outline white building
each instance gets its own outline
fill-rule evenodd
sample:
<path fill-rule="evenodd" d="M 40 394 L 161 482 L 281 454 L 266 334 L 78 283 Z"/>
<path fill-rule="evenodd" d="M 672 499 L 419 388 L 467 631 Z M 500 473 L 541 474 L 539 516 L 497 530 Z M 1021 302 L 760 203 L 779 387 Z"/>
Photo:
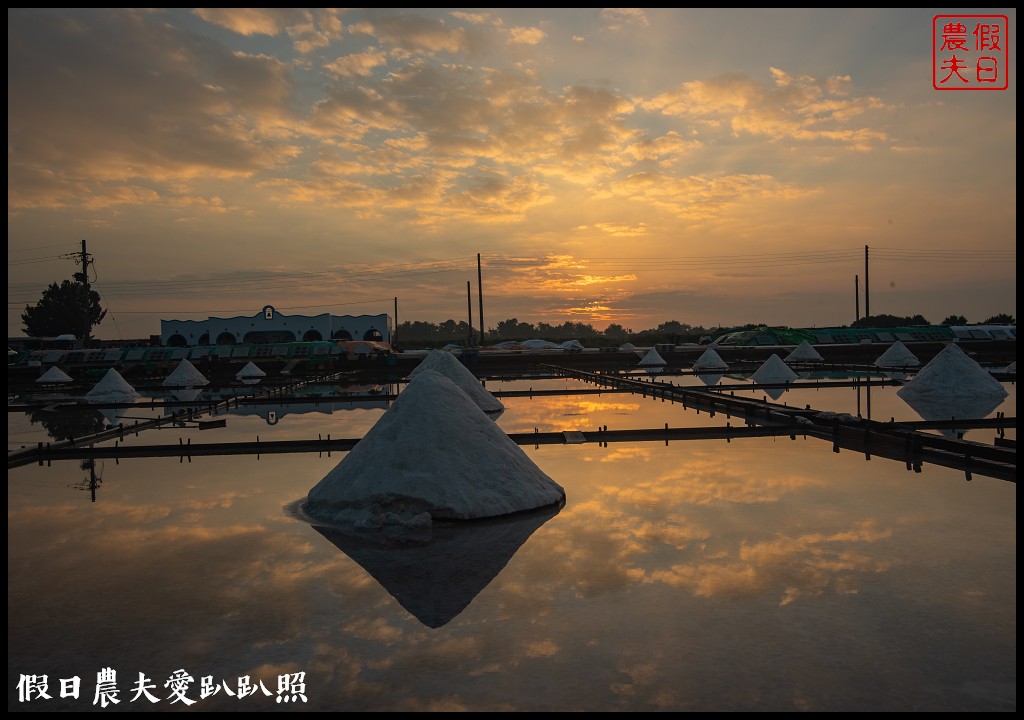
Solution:
<path fill-rule="evenodd" d="M 313 316 L 299 315 L 286 315 L 278 312 L 273 306 L 267 305 L 255 316 L 226 318 L 210 317 L 205 320 L 161 320 L 161 342 L 162 346 L 181 347 L 209 345 L 259 344 L 340 340 L 364 340 L 390 343 L 392 336 L 391 318 L 387 314 L 354 316 L 346 315 L 340 316 L 327 313 Z"/>

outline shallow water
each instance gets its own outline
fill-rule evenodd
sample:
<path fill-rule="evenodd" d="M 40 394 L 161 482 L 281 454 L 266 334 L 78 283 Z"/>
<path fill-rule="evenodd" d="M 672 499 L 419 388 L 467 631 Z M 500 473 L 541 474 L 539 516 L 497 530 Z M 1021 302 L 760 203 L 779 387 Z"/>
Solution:
<path fill-rule="evenodd" d="M 89 471 L 72 461 L 9 470 L 9 710 L 93 710 L 98 671 L 113 668 L 121 702 L 105 710 L 180 710 L 186 706 L 165 683 L 179 669 L 195 679 L 184 693 L 196 710 L 639 710 L 1004 711 L 1016 708 L 1016 484 L 926 464 L 921 473 L 908 472 L 903 463 L 841 451 L 815 438 L 778 438 L 522 447 L 568 493 L 565 507 L 499 522 L 439 528 L 431 543 L 380 547 L 317 527 L 297 516 L 293 507 L 344 455 L 332 453 L 97 461 L 96 502 L 90 502 Z M 725 425 L 726 418 L 627 393 L 505 398 L 506 410 L 497 423 L 507 432 Z M 157 443 L 360 437 L 385 409 L 348 406 L 274 416 L 228 414 L 225 428 L 153 430 L 124 442 Z M 866 415 L 865 389 L 789 389 L 778 402 Z M 888 387 L 872 387 L 873 418 L 919 419 Z M 41 425 L 10 415 L 9 448 L 40 439 Z M 488 381 L 488 389 L 583 387 L 572 380 Z M 24 675 L 47 676 L 49 698 L 19 699 L 19 682 Z M 157 702 L 133 698 L 140 672 L 150 679 Z M 61 679 L 81 677 L 79 698 L 60 698 Z M 1006 385 L 1011 395 L 997 410 L 1015 417 L 1015 385 Z M 239 678 L 267 688 L 240 699 Z M 995 430 L 971 430 L 967 438 L 990 443 Z M 302 679 L 304 702 L 291 703 L 296 686 L 278 683 Z M 220 690 L 202 698 L 203 677 Z"/>

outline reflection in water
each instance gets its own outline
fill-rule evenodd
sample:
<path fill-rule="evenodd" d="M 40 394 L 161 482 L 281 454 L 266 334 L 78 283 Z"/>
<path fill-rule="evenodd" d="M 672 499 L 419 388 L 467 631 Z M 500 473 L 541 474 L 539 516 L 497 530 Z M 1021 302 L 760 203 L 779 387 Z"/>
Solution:
<path fill-rule="evenodd" d="M 283 455 L 131 459 L 101 464 L 103 503 L 86 503 L 79 461 L 19 467 L 8 473 L 9 710 L 92 710 L 92 682 L 99 667 L 116 666 L 123 700 L 118 709 L 175 709 L 162 682 L 179 667 L 192 673 L 193 711 L 238 711 L 241 701 L 222 692 L 200 699 L 200 676 L 234 684 L 243 676 L 264 680 L 273 694 L 279 674 L 304 672 L 310 711 L 508 710 L 593 711 L 981 711 L 1016 710 L 1016 485 L 926 464 L 919 474 L 898 463 L 833 448 L 814 437 L 525 447 L 532 460 L 568 491 L 571 500 L 553 522 L 480 534 L 460 525 L 420 546 L 383 547 L 318 531 L 280 511 L 338 462 L 315 452 Z M 509 397 L 502 429 L 629 428 L 722 424 L 730 419 L 649 398 L 607 394 L 570 397 Z M 284 440 L 314 436 L 361 437 L 380 415 L 375 411 L 299 416 L 258 436 Z M 856 388 L 800 389 L 795 383 L 786 394 L 792 404 L 852 413 Z M 891 387 L 871 387 L 874 413 L 903 420 L 917 417 Z M 48 674 L 53 700 L 18 703 L 19 674 Z M 21 412 L 9 417 L 9 443 L 33 442 L 44 434 Z M 156 681 L 160 703 L 132 702 L 130 688 L 141 671 Z M 146 442 L 206 439 L 197 427 L 142 435 Z M 218 441 L 252 441 L 252 422 L 233 422 L 218 432 Z M 81 698 L 60 698 L 58 678 L 82 677 Z M 255 712 L 282 708 L 261 691 L 243 702 Z M 1014 385 L 1002 409 L 1015 413 Z"/>
<path fill-rule="evenodd" d="M 985 418 L 1003 403 L 1005 398 L 989 396 L 980 396 L 967 398 L 944 395 L 897 394 L 900 398 L 926 421 L 972 420 Z M 962 438 L 966 431 L 962 429 L 941 429 L 942 434 L 953 439 Z"/>
<path fill-rule="evenodd" d="M 37 423 L 41 424 L 53 439 L 60 441 L 83 437 L 101 431 L 105 428 L 104 415 L 98 410 L 92 407 L 83 405 L 62 406 L 58 409 L 48 409 L 34 410 L 28 414 L 30 421 L 33 425 Z"/>
<path fill-rule="evenodd" d="M 761 388 L 761 392 L 762 391 L 774 401 L 779 400 L 782 396 L 786 392 L 788 388 L 784 387 L 767 387 L 765 388 Z"/>
<path fill-rule="evenodd" d="M 437 628 L 451 622 L 499 574 L 516 552 L 537 529 L 560 511 L 556 506 L 502 518 L 452 523 L 435 523 L 427 531 L 431 536 L 417 541 L 403 534 L 400 539 L 368 534 L 357 536 L 329 526 L 314 524 L 315 529 L 373 576 L 402 606 L 428 627 Z"/>

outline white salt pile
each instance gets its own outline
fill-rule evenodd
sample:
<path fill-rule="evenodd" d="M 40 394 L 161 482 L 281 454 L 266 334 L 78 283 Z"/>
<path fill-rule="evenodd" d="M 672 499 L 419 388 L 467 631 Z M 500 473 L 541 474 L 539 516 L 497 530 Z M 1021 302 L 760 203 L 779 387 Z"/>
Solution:
<path fill-rule="evenodd" d="M 195 387 L 207 385 L 209 381 L 202 374 L 188 359 L 182 359 L 176 368 L 163 382 L 163 386 L 182 387 Z"/>
<path fill-rule="evenodd" d="M 639 366 L 650 366 L 667 365 L 666 361 L 661 356 L 653 347 L 638 363 Z"/>
<path fill-rule="evenodd" d="M 900 368 L 915 367 L 919 365 L 919 359 L 901 342 L 896 340 L 875 362 L 876 367 L 891 368 Z"/>
<path fill-rule="evenodd" d="M 769 359 L 765 361 L 750 378 L 756 384 L 774 384 L 789 383 L 799 376 L 783 362 L 777 355 L 773 354 Z M 778 400 L 786 391 L 786 387 L 776 387 L 774 388 L 763 388 L 764 392 L 774 400 Z"/>
<path fill-rule="evenodd" d="M 476 519 L 501 516 L 565 502 L 565 490 L 550 478 L 448 378 L 436 371 L 426 370 L 418 374 L 356 446 L 309 493 L 304 511 L 313 518 L 361 530 L 386 527 L 415 528 L 430 524 L 434 520 Z"/>
<path fill-rule="evenodd" d="M 53 366 L 43 373 L 40 377 L 35 380 L 36 383 L 47 384 L 54 384 L 72 382 L 72 378 L 61 370 L 60 368 Z"/>
<path fill-rule="evenodd" d="M 246 365 L 236 374 L 236 378 L 246 384 L 258 384 L 262 378 L 266 376 L 266 372 L 261 369 L 251 361 Z"/>
<path fill-rule="evenodd" d="M 505 406 L 481 385 L 480 381 L 456 358 L 451 353 L 433 350 L 408 374 L 411 379 L 427 371 L 437 372 L 445 376 L 465 392 L 483 412 L 490 414 L 503 412 Z"/>
<path fill-rule="evenodd" d="M 1015 361 L 1005 368 L 1005 372 L 1011 374 L 1015 374 Z"/>
<path fill-rule="evenodd" d="M 140 395 L 114 368 L 110 368 L 100 381 L 85 395 L 86 400 L 93 402 L 134 402 Z"/>
<path fill-rule="evenodd" d="M 944 398 L 952 400 L 975 400 L 986 399 L 1002 401 L 1008 394 L 1000 382 L 995 379 L 974 360 L 967 355 L 954 343 L 950 343 L 940 352 L 906 384 L 897 391 L 897 395 L 908 401 L 912 398 Z"/>
<path fill-rule="evenodd" d="M 810 343 L 804 340 L 785 358 L 785 363 L 798 362 L 822 362 L 824 359 Z"/>
<path fill-rule="evenodd" d="M 692 369 L 695 371 L 712 370 L 728 370 L 728 365 L 713 348 L 708 348 L 697 360 L 693 365 Z"/>
<path fill-rule="evenodd" d="M 625 352 L 633 352 L 637 350 L 636 346 L 628 342 L 621 345 L 620 346 L 619 350 Z"/>
<path fill-rule="evenodd" d="M 751 378 L 754 383 L 759 384 L 767 384 L 788 383 L 798 378 L 797 374 L 791 369 L 774 353 L 755 372 Z"/>

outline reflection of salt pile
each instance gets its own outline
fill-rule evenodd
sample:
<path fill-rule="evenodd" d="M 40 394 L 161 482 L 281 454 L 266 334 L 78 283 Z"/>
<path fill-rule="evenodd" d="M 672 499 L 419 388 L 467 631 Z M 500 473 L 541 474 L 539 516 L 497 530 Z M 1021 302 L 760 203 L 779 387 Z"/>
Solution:
<path fill-rule="evenodd" d="M 804 340 L 785 358 L 785 363 L 816 362 L 823 362 L 824 359 L 811 344 Z"/>
<path fill-rule="evenodd" d="M 109 426 L 116 427 L 123 424 L 123 419 L 129 410 L 127 407 L 117 407 L 113 408 L 102 408 L 99 411 L 106 421 Z"/>
<path fill-rule="evenodd" d="M 203 390 L 199 388 L 187 387 L 178 388 L 170 392 L 172 398 L 181 402 L 190 402 L 195 400 L 202 394 Z"/>
<path fill-rule="evenodd" d="M 187 359 L 182 359 L 176 368 L 163 382 L 163 386 L 180 387 L 195 387 L 208 385 L 208 379 Z"/>
<path fill-rule="evenodd" d="M 479 380 L 457 359 L 451 353 L 433 350 L 408 374 L 411 379 L 427 371 L 433 371 L 445 376 L 466 393 L 484 413 L 501 413 L 504 409 L 504 405 L 480 384 Z"/>
<path fill-rule="evenodd" d="M 925 420 L 934 421 L 944 421 L 956 419 L 980 419 L 985 417 L 999 406 L 1008 394 L 1000 382 L 996 380 L 975 361 L 968 356 L 955 344 L 949 344 L 906 384 L 897 391 L 897 395 Z M 942 434 L 951 437 L 962 437 L 965 431 L 956 429 L 943 429 Z"/>
<path fill-rule="evenodd" d="M 134 402 L 140 395 L 114 368 L 110 368 L 100 381 L 85 395 L 86 400 L 93 402 L 109 402 L 113 403 L 122 402 Z"/>
<path fill-rule="evenodd" d="M 773 353 L 755 372 L 751 377 L 752 381 L 757 385 L 770 384 L 786 384 L 798 378 L 797 374 L 784 363 L 777 355 Z M 776 400 L 785 392 L 785 388 L 764 388 L 765 393 Z"/>
<path fill-rule="evenodd" d="M 441 627 L 459 614 L 504 568 L 515 553 L 540 526 L 560 512 L 557 505 L 509 517 L 456 525 L 439 525 L 431 529 L 430 538 L 422 543 L 408 542 L 385 544 L 368 542 L 332 528 L 314 525 L 314 528 L 372 575 L 402 606 L 428 627 Z"/>
<path fill-rule="evenodd" d="M 258 384 L 262 378 L 266 376 L 266 372 L 251 361 L 246 365 L 236 374 L 236 378 L 246 384 Z"/>
<path fill-rule="evenodd" d="M 72 378 L 61 370 L 61 369 L 53 365 L 34 382 L 42 384 L 58 384 L 72 382 Z"/>
<path fill-rule="evenodd" d="M 895 341 L 875 362 L 876 367 L 889 368 L 900 368 L 915 367 L 920 364 L 918 359 L 901 341 Z"/>
<path fill-rule="evenodd" d="M 642 367 L 645 366 L 663 366 L 667 364 L 665 360 L 661 356 L 653 347 L 639 362 L 638 365 Z"/>
<path fill-rule="evenodd" d="M 351 452 L 310 491 L 304 511 L 313 518 L 360 529 L 379 528 L 383 526 L 415 527 L 429 524 L 434 519 L 475 519 L 500 516 L 565 502 L 565 490 L 544 474 L 498 426 L 489 420 L 475 403 L 447 377 L 430 370 L 419 373 Z"/>
<path fill-rule="evenodd" d="M 692 368 L 699 379 L 707 386 L 713 386 L 717 384 L 723 376 L 724 372 L 729 366 L 713 348 L 707 348 L 702 354 L 694 363 Z"/>
<path fill-rule="evenodd" d="M 695 371 L 718 370 L 727 370 L 729 366 L 713 348 L 707 348 L 704 352 L 693 365 L 692 369 Z"/>

